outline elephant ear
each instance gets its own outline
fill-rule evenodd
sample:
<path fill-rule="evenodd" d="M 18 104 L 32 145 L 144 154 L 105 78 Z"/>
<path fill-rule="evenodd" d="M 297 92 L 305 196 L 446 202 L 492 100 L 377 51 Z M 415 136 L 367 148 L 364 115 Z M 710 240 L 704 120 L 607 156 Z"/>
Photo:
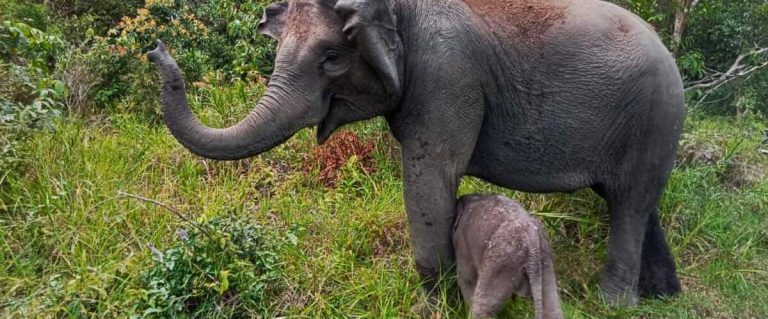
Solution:
<path fill-rule="evenodd" d="M 266 35 L 274 39 L 279 40 L 282 34 L 286 22 L 287 10 L 289 5 L 287 1 L 275 3 L 266 7 L 263 16 L 256 29 L 261 33 Z"/>
<path fill-rule="evenodd" d="M 401 41 L 396 31 L 396 18 L 394 14 L 392 0 L 338 0 L 335 6 L 335 11 L 345 22 L 343 30 L 350 41 L 354 43 L 365 58 L 379 74 L 389 93 L 399 98 L 401 90 L 400 77 L 402 73 L 402 46 Z"/>

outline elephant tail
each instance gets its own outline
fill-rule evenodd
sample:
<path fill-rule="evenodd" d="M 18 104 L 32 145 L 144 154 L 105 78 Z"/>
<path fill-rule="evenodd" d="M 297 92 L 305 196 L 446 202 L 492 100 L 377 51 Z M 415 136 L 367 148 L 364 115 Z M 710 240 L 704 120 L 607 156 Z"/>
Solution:
<path fill-rule="evenodd" d="M 527 231 L 526 245 L 528 249 L 528 259 L 526 264 L 532 298 L 534 303 L 535 315 L 537 319 L 542 319 L 544 304 L 543 285 L 542 244 L 542 240 L 547 240 L 541 236 L 544 229 L 539 229 L 544 226 L 540 222 L 535 222 Z"/>

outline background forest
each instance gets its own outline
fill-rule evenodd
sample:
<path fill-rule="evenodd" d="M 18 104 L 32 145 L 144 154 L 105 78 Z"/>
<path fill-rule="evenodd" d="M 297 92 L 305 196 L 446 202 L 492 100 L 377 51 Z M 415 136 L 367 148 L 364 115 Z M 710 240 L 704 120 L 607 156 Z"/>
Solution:
<path fill-rule="evenodd" d="M 398 146 L 380 119 L 356 124 L 336 134 L 326 145 L 317 148 L 309 128 L 275 150 L 251 159 L 234 162 L 209 161 L 192 155 L 174 140 L 160 120 L 157 73 L 144 57 L 155 39 L 163 38 L 185 73 L 191 106 L 205 123 L 220 127 L 238 121 L 263 93 L 274 56 L 274 42 L 255 32 L 267 0 L 7 0 L 0 2 L 0 317 L 23 318 L 49 317 L 214 318 L 222 317 L 291 318 L 412 318 L 410 307 L 420 301 L 418 277 L 413 269 L 403 208 Z M 768 113 L 768 0 L 614 0 L 651 23 L 676 57 L 687 88 L 688 116 L 675 170 L 662 203 L 661 215 L 679 268 L 685 294 L 666 300 L 644 300 L 637 308 L 616 310 L 604 307 L 599 298 L 596 278 L 603 256 L 607 231 L 605 204 L 588 190 L 570 194 L 525 194 L 497 188 L 476 179 L 464 178 L 460 192 L 499 192 L 517 199 L 546 223 L 557 256 L 556 263 L 567 318 L 768 318 Z M 466 315 L 456 289 L 447 291 L 437 318 L 458 318 Z M 534 316 L 529 302 L 511 301 L 504 312 Z"/>

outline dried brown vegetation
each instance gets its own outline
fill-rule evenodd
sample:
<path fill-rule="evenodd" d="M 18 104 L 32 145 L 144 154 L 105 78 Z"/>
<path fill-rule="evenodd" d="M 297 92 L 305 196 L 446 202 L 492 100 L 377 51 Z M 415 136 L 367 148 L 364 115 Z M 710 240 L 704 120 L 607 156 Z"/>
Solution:
<path fill-rule="evenodd" d="M 336 133 L 325 143 L 317 147 L 311 152 L 310 159 L 305 163 L 304 167 L 305 171 L 311 171 L 315 169 L 319 169 L 321 182 L 327 187 L 334 187 L 342 176 L 342 170 L 350 158 L 355 157 L 363 170 L 369 174 L 374 173 L 377 169 L 373 153 L 375 146 L 374 141 L 364 141 L 356 134 L 350 131 L 341 131 Z"/>

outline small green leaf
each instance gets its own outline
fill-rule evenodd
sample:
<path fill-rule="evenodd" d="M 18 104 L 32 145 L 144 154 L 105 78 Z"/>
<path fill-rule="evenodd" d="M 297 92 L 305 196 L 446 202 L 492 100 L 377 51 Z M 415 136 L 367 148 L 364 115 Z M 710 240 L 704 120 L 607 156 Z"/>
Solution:
<path fill-rule="evenodd" d="M 221 295 L 229 289 L 229 280 L 228 282 L 229 271 L 223 270 L 219 272 L 219 278 L 220 284 L 217 290 L 220 295 Z"/>

